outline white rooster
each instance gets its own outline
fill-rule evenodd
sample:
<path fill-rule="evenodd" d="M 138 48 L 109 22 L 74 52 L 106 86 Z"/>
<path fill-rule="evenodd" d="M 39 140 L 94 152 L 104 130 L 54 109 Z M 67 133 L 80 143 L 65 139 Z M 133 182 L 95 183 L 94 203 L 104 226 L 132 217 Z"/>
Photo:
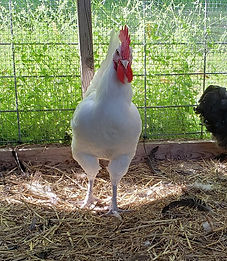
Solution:
<path fill-rule="evenodd" d="M 100 169 L 99 159 L 105 159 L 109 161 L 107 169 L 110 175 L 112 186 L 112 198 L 110 208 L 108 213 L 119 217 L 120 210 L 117 205 L 117 186 L 121 179 L 127 172 L 131 161 L 135 154 L 137 145 L 141 131 L 141 121 L 139 113 L 136 107 L 132 102 L 132 94 L 131 83 L 133 76 L 131 67 L 132 61 L 132 51 L 130 47 L 130 38 L 127 25 L 120 32 L 119 37 L 113 31 L 107 55 L 93 79 L 87 91 L 83 100 L 76 108 L 71 124 L 73 132 L 72 147 L 72 153 L 74 158 L 86 172 L 88 179 L 88 188 L 86 197 L 83 204 L 83 207 L 91 205 L 95 199 L 93 195 L 93 186 L 94 180 Z M 120 38 L 121 44 L 119 45 Z"/>

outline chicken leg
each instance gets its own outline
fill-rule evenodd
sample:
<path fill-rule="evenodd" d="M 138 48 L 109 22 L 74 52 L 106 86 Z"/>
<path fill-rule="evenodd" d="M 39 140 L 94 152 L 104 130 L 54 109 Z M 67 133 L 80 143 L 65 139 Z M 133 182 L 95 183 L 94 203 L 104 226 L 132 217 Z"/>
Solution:
<path fill-rule="evenodd" d="M 84 208 L 89 206 L 94 203 L 97 199 L 93 196 L 93 189 L 94 179 L 89 179 L 88 181 L 88 185 L 87 192 L 86 196 L 81 206 L 81 208 Z"/>
<path fill-rule="evenodd" d="M 81 203 L 81 208 L 88 207 L 93 203 L 96 201 L 99 201 L 93 195 L 93 188 L 94 180 L 100 169 L 101 169 L 99 165 L 98 159 L 92 155 L 82 153 L 78 154 L 80 153 L 76 154 L 75 158 L 82 168 L 83 168 L 87 175 L 88 180 L 88 184 L 87 193 L 85 198 L 82 204 Z"/>
<path fill-rule="evenodd" d="M 119 209 L 117 205 L 117 185 L 112 185 L 112 195 L 111 204 L 111 208 L 113 212 L 119 212 Z"/>
<path fill-rule="evenodd" d="M 110 161 L 107 169 L 110 175 L 112 186 L 112 195 L 111 202 L 108 214 L 112 214 L 117 217 L 120 218 L 120 217 L 119 213 L 125 211 L 118 208 L 117 199 L 117 186 L 119 183 L 122 177 L 127 173 L 129 165 L 131 161 L 131 157 L 128 155 L 121 155 L 115 159 Z"/>

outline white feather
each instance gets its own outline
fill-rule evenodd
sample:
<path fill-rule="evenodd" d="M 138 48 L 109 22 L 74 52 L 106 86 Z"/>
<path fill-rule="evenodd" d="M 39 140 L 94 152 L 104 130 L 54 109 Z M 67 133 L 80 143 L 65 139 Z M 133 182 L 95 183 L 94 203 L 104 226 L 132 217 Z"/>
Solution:
<path fill-rule="evenodd" d="M 203 190 L 206 191 L 211 191 L 213 188 L 211 184 L 207 184 L 201 183 L 196 181 L 192 186 L 193 187 L 197 189 Z"/>

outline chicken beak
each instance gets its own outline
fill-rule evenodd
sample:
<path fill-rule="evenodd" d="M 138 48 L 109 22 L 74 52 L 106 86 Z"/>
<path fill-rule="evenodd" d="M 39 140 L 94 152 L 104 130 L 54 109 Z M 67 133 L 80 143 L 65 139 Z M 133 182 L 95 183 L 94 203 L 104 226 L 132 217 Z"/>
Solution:
<path fill-rule="evenodd" d="M 128 60 L 121 60 L 121 62 L 125 69 L 127 69 L 129 62 Z"/>

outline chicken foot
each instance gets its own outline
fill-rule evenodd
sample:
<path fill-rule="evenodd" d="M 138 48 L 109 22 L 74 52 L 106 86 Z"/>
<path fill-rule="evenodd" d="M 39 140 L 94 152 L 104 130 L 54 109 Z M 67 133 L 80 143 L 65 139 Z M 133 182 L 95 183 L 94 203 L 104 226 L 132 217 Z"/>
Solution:
<path fill-rule="evenodd" d="M 119 209 L 117 203 L 117 185 L 112 185 L 112 193 L 111 204 L 109 208 L 109 211 L 105 214 L 108 215 L 112 215 L 116 217 L 121 220 L 122 220 L 121 215 L 120 217 L 120 213 L 125 212 L 129 212 L 129 210 L 127 210 Z"/>

